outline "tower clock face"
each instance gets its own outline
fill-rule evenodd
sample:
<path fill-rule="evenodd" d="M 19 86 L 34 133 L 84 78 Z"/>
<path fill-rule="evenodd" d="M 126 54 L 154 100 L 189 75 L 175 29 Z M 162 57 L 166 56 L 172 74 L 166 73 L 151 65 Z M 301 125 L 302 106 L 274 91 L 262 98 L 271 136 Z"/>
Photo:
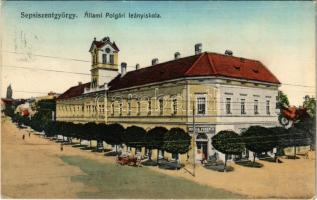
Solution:
<path fill-rule="evenodd" d="M 105 49 L 106 53 L 110 53 L 110 48 L 107 48 Z"/>

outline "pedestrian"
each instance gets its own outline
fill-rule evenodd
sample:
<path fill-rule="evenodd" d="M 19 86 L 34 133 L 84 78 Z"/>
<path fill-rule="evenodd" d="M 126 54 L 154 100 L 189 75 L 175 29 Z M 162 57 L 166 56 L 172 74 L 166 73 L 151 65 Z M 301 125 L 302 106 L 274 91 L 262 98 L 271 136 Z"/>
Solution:
<path fill-rule="evenodd" d="M 63 144 L 61 142 L 60 150 L 63 151 Z"/>
<path fill-rule="evenodd" d="M 29 134 L 29 138 L 31 134 L 31 133 L 30 131 Z"/>
<path fill-rule="evenodd" d="M 138 151 L 136 155 L 137 161 L 137 165 L 139 168 L 141 161 L 142 158 L 141 157 L 141 152 Z"/>
<path fill-rule="evenodd" d="M 25 134 L 23 134 L 22 138 L 24 141 L 25 137 Z"/>

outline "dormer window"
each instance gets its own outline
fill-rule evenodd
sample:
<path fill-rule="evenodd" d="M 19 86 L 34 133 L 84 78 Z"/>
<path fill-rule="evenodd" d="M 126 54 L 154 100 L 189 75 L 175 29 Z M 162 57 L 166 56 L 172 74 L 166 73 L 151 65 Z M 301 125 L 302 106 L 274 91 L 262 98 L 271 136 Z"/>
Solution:
<path fill-rule="evenodd" d="M 254 74 L 255 73 L 259 73 L 259 70 L 257 69 L 253 69 Z"/>
<path fill-rule="evenodd" d="M 240 71 L 240 67 L 238 66 L 234 66 L 235 69 Z"/>

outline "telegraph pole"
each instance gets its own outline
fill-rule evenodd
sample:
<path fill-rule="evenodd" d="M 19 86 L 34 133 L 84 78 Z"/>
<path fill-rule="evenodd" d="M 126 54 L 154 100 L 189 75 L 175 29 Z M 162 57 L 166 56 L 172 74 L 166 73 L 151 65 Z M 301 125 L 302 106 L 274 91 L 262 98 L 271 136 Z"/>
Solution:
<path fill-rule="evenodd" d="M 193 101 L 193 126 L 192 124 L 193 128 L 193 135 L 192 139 L 193 143 L 193 175 L 195 178 L 195 169 L 196 165 L 195 158 L 196 151 L 195 136 L 195 101 Z"/>

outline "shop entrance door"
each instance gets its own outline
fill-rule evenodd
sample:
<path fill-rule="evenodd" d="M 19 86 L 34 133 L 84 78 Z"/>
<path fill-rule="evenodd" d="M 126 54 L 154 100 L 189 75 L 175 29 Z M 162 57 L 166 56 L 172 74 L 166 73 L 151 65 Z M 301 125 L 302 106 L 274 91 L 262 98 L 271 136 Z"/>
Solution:
<path fill-rule="evenodd" d="M 196 140 L 196 161 L 198 161 L 203 162 L 203 161 L 208 159 L 208 138 L 206 134 L 205 133 L 201 133 L 197 135 Z"/>

